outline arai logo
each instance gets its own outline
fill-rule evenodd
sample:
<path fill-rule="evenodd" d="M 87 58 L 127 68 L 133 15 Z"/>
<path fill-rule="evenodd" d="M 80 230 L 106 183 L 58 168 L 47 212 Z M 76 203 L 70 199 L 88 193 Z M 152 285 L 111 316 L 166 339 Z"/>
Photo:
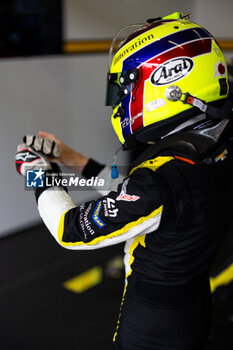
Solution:
<path fill-rule="evenodd" d="M 187 57 L 179 57 L 174 59 L 167 61 L 158 67 L 156 69 L 152 74 L 151 77 L 151 83 L 155 85 L 167 85 L 179 80 L 188 74 L 189 74 L 192 69 L 193 69 L 194 63 L 192 59 Z"/>

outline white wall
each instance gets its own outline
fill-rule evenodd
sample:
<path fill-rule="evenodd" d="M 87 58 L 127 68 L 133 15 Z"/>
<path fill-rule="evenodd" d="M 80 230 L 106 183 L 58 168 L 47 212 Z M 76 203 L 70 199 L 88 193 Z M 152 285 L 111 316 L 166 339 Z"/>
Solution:
<path fill-rule="evenodd" d="M 197 23 L 201 25 L 210 31 L 212 35 L 213 35 L 219 38 L 228 38 L 233 39 L 233 0 L 195 0 L 193 8 L 193 17 L 197 22 Z"/>
<path fill-rule="evenodd" d="M 39 218 L 37 212 L 33 193 L 24 190 L 24 179 L 16 173 L 14 165 L 14 156 L 17 145 L 26 133 L 36 133 L 40 130 L 46 130 L 54 133 L 71 146 L 85 154 L 96 158 L 100 161 L 111 163 L 113 153 L 119 145 L 112 129 L 110 121 L 111 109 L 104 106 L 107 59 L 107 55 L 99 55 L 95 56 L 62 56 L 55 58 L 17 59 L 0 61 L 0 113 L 1 117 L 0 140 L 0 162 L 1 166 L 0 175 L 0 191 L 1 195 L 0 208 L 1 217 L 0 224 L 0 234 L 17 229 L 22 226 L 30 224 Z M 76 201 L 84 200 L 84 192 L 76 194 L 72 192 Z"/>
<path fill-rule="evenodd" d="M 64 37 L 67 39 L 88 39 L 103 38 L 108 39 L 113 37 L 113 36 L 119 28 L 130 23 L 144 23 L 149 18 L 153 18 L 167 15 L 176 11 L 186 13 L 192 11 L 193 0 L 178 0 L 174 1 L 168 0 L 97 0 L 64 0 L 65 16 L 66 27 L 65 25 Z"/>
<path fill-rule="evenodd" d="M 0 133 L 0 191 L 1 195 L 0 208 L 0 235 L 16 230 L 39 220 L 34 199 L 32 193 L 25 191 L 23 178 L 16 174 L 13 161 L 17 143 L 21 141 L 22 136 L 42 129 L 50 131 L 58 135 L 62 140 L 80 151 L 101 161 L 110 163 L 114 152 L 119 145 L 111 127 L 110 118 L 111 110 L 104 106 L 105 88 L 105 81 L 107 66 L 107 54 L 96 55 L 66 56 L 56 57 L 0 60 L 0 116 L 1 120 Z M 64 36 L 67 39 L 86 39 L 111 38 L 118 28 L 131 22 L 143 21 L 149 17 L 163 16 L 176 11 L 185 12 L 192 12 L 194 19 L 218 36 L 231 37 L 232 25 L 232 2 L 225 0 L 227 5 L 222 6 L 224 0 L 219 3 L 215 0 L 201 0 L 192 1 L 178 0 L 174 2 L 169 0 L 98 0 L 64 0 L 64 4 L 66 24 Z M 73 194 L 76 201 L 84 200 L 84 193 Z"/>
<path fill-rule="evenodd" d="M 199 24 L 208 29 L 211 34 L 217 38 L 222 39 L 233 39 L 233 0 L 195 0 L 192 13 L 193 15 L 193 19 Z M 233 52 L 228 51 L 224 53 L 226 58 L 228 62 L 232 62 Z"/>

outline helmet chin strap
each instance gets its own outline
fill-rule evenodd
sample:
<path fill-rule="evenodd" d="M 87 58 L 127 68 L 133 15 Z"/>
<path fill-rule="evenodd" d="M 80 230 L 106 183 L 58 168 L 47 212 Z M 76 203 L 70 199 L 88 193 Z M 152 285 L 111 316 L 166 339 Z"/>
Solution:
<path fill-rule="evenodd" d="M 202 100 L 190 94 L 189 92 L 183 93 L 179 87 L 174 85 L 175 86 L 170 86 L 167 88 L 165 93 L 166 97 L 169 101 L 174 102 L 180 101 L 184 104 L 187 104 L 197 108 L 202 112 L 206 114 L 210 119 L 229 119 L 233 117 L 233 102 L 229 100 L 226 100 L 221 108 L 218 108 L 212 105 L 206 103 Z"/>
<path fill-rule="evenodd" d="M 221 108 L 218 108 L 214 106 L 207 104 L 203 101 L 192 95 L 188 93 L 183 93 L 180 99 L 182 103 L 191 105 L 200 109 L 200 111 L 204 112 L 211 119 L 229 119 L 233 117 L 233 102 L 229 100 L 226 100 Z"/>
<path fill-rule="evenodd" d="M 193 118 L 191 125 L 186 125 L 181 130 L 177 130 L 173 133 L 168 134 L 151 146 L 133 162 L 133 166 L 141 162 L 159 152 L 168 149 L 175 151 L 173 152 L 180 151 L 186 153 L 198 160 L 204 160 L 207 154 L 216 147 L 220 138 L 228 124 L 230 119 L 233 118 L 233 102 L 231 99 L 223 101 L 223 105 L 219 108 L 208 104 L 194 96 L 188 93 L 182 93 L 180 89 L 176 86 L 170 86 L 166 92 L 166 97 L 173 102 L 180 101 L 185 104 L 188 104 L 199 109 L 203 113 L 205 113 L 206 118 L 195 119 L 198 117 Z"/>

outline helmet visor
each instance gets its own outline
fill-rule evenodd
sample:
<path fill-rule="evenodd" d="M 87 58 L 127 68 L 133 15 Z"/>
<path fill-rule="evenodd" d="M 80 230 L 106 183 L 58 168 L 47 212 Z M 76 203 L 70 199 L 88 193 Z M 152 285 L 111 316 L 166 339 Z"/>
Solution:
<path fill-rule="evenodd" d="M 139 71 L 135 68 L 119 73 L 109 73 L 107 77 L 106 101 L 106 105 L 109 106 L 115 107 L 124 100 L 127 96 L 131 94 L 135 87 L 138 81 L 139 73 Z"/>
<path fill-rule="evenodd" d="M 114 74 L 108 73 L 107 78 L 106 97 L 106 106 L 113 106 L 113 107 L 120 103 L 122 95 L 121 86 L 119 80 L 120 73 L 112 73 Z"/>

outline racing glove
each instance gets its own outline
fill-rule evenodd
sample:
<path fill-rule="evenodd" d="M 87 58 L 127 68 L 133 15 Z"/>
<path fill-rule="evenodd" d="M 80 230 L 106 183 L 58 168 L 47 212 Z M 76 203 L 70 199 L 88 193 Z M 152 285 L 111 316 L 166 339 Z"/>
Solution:
<path fill-rule="evenodd" d="M 60 149 L 59 145 L 54 141 L 44 138 L 40 136 L 32 135 L 26 135 L 25 137 L 24 135 L 23 141 L 26 145 L 27 146 L 31 147 L 32 149 L 45 155 L 49 157 L 55 157 L 55 158 L 59 157 L 61 152 Z"/>
<path fill-rule="evenodd" d="M 20 144 L 17 148 L 17 152 L 15 157 L 15 161 L 16 169 L 18 173 L 24 176 L 26 176 L 26 171 L 29 170 L 40 170 L 40 169 L 44 171 L 48 170 L 52 168 L 50 163 L 45 156 L 42 155 L 42 154 L 35 151 L 31 148 L 24 144 Z"/>

